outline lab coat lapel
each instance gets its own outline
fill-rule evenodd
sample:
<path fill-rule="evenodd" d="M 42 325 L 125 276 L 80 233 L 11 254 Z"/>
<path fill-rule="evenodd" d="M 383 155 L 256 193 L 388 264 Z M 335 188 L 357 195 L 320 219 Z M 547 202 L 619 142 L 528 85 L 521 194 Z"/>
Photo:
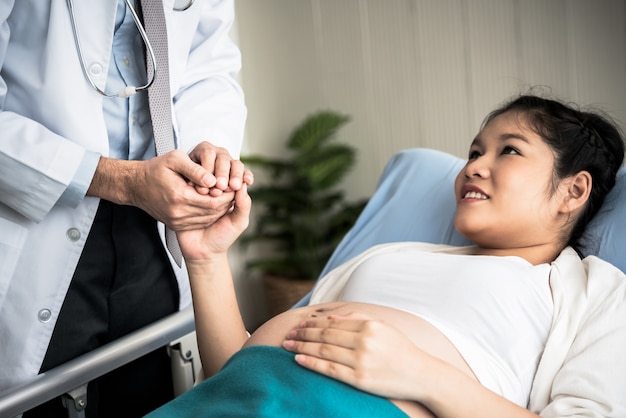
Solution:
<path fill-rule="evenodd" d="M 73 0 L 74 6 L 74 14 L 84 62 L 87 71 L 89 71 L 93 81 L 99 88 L 103 90 L 105 85 L 112 45 L 112 41 L 114 33 L 114 24 L 118 2 L 125 0 L 111 1 Z"/>

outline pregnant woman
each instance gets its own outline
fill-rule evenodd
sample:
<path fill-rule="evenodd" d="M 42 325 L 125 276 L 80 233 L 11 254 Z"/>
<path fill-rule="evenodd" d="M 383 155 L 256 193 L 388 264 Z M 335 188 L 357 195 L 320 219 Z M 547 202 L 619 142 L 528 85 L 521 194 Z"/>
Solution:
<path fill-rule="evenodd" d="M 179 232 L 179 239 L 190 274 L 198 339 L 204 374 L 210 378 L 149 416 L 272 416 L 385 416 L 438 417 L 625 416 L 624 396 L 614 396 L 617 376 L 626 372 L 593 366 L 599 353 L 626 352 L 626 331 L 612 323 L 626 323 L 624 277 L 615 267 L 594 257 L 581 260 L 576 250 L 577 241 L 615 183 L 615 177 L 624 157 L 624 139 L 609 118 L 536 96 L 521 96 L 491 113 L 470 145 L 467 161 L 455 181 L 456 202 L 455 228 L 476 245 L 464 247 L 418 243 L 397 243 L 375 246 L 329 273 L 318 282 L 309 305 L 279 314 L 248 337 L 238 307 L 226 251 L 248 224 L 251 202 L 245 187 L 236 193 L 232 212 L 205 230 Z M 585 303 L 574 306 L 584 292 Z"/>

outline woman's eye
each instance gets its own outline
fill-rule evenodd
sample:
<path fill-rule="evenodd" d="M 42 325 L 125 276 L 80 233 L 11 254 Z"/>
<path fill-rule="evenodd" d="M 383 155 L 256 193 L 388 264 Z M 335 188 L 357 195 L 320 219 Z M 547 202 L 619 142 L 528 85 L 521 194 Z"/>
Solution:
<path fill-rule="evenodd" d="M 515 148 L 508 146 L 507 146 L 503 149 L 502 153 L 505 154 L 519 154 L 519 153 Z"/>
<path fill-rule="evenodd" d="M 480 153 L 478 151 L 474 150 L 472 151 L 470 151 L 468 159 L 469 158 L 471 160 L 478 158 L 480 155 Z"/>

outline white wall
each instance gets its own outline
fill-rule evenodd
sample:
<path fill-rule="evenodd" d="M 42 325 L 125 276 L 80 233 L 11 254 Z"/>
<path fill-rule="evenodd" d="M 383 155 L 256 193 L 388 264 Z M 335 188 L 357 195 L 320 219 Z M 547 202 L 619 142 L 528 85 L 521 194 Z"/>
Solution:
<path fill-rule="evenodd" d="M 350 115 L 352 121 L 339 132 L 338 138 L 357 147 L 359 162 L 344 184 L 351 198 L 371 195 L 384 165 L 392 154 L 407 147 L 434 147 L 463 157 L 485 114 L 511 96 L 531 86 L 546 85 L 557 97 L 599 107 L 626 124 L 626 0 L 235 0 L 238 23 L 238 39 L 243 55 L 242 82 L 249 110 L 244 153 L 256 152 L 277 155 L 284 153 L 283 143 L 290 130 L 307 115 L 319 109 L 331 109 Z M 250 293 L 256 291 L 254 283 L 248 280 L 242 284 L 242 297 L 252 319 L 262 307 Z"/>

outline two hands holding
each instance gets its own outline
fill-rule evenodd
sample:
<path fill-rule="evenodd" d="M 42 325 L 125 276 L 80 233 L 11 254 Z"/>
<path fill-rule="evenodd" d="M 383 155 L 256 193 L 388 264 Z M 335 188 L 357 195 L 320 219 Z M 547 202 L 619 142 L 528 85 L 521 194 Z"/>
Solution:
<path fill-rule="evenodd" d="M 179 232 L 192 229 L 204 229 L 232 210 L 235 194 L 246 186 L 253 184 L 253 176 L 250 170 L 245 169 L 243 163 L 232 158 L 226 149 L 214 146 L 207 142 L 201 142 L 188 154 L 178 150 L 144 161 L 143 180 L 136 187 L 136 199 L 132 204 L 140 207 L 175 231 Z"/>

